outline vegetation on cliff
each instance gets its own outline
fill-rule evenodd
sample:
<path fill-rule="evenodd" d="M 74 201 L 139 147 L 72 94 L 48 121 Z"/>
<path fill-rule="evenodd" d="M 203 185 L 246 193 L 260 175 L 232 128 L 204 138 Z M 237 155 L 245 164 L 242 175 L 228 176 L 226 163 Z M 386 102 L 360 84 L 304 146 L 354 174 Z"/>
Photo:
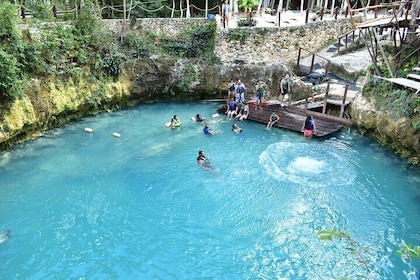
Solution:
<path fill-rule="evenodd" d="M 182 57 L 214 60 L 212 54 L 215 43 L 216 24 L 212 22 L 202 24 L 190 23 L 190 27 L 175 37 L 164 34 L 152 34 L 145 31 L 141 34 L 130 32 L 112 33 L 101 17 L 99 8 L 87 0 L 75 20 L 63 22 L 38 22 L 35 17 L 23 25 L 17 14 L 18 6 L 5 2 L 0 4 L 0 114 L 3 121 L 0 125 L 0 143 L 6 144 L 11 138 L 13 142 L 29 137 L 34 133 L 56 126 L 82 116 L 116 108 L 129 104 L 135 97 L 131 89 L 132 81 L 122 70 L 134 66 L 133 62 L 155 58 L 174 62 Z M 188 87 L 192 82 L 193 72 L 183 78 L 179 84 L 180 89 Z M 192 67 L 183 66 L 187 70 Z"/>
<path fill-rule="evenodd" d="M 415 94 L 415 90 L 407 87 L 402 87 L 375 76 L 371 72 L 367 74 L 369 78 L 365 84 L 363 90 L 363 96 L 368 102 L 371 109 L 367 110 L 362 108 L 357 109 L 353 110 L 352 117 L 357 119 L 356 121 L 360 132 L 365 133 L 376 139 L 381 143 L 400 153 L 403 157 L 408 158 L 411 163 L 420 164 L 420 96 Z M 398 77 L 406 77 L 419 62 L 419 57 L 415 55 L 405 61 L 396 75 Z M 413 48 L 408 48 L 402 56 L 406 56 L 413 52 Z M 391 47 L 385 48 L 391 58 L 393 55 L 393 51 Z M 379 69 L 386 77 L 387 68 L 384 66 Z M 392 64 L 396 62 L 391 60 Z M 358 112 L 361 109 L 362 113 Z"/>

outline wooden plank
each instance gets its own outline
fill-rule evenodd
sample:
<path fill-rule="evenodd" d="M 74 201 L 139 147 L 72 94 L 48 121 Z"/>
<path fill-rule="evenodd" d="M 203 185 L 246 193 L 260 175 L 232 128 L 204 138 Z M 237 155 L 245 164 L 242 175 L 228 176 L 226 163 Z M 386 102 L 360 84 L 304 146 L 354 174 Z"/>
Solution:
<path fill-rule="evenodd" d="M 417 90 L 418 92 L 420 89 L 420 82 L 419 82 L 405 78 L 387 78 L 375 75 L 374 77 L 389 81 L 389 82 L 398 84 L 403 86 L 412 88 Z"/>
<path fill-rule="evenodd" d="M 262 110 L 255 110 L 255 106 L 250 105 L 250 112 L 248 118 L 248 120 L 259 122 L 265 125 L 268 123 L 270 116 L 273 111 L 277 113 L 280 117 L 280 121 L 275 124 L 274 127 L 286 129 L 299 132 L 302 132 L 302 127 L 307 115 L 311 115 L 314 117 L 316 124 L 316 130 L 314 135 L 318 137 L 322 137 L 338 131 L 344 127 L 342 123 L 337 122 L 337 119 L 344 119 L 341 118 L 323 115 L 323 114 L 298 108 L 294 106 L 282 107 L 278 104 L 268 104 L 263 106 Z M 219 113 L 223 113 L 227 110 L 225 106 L 218 110 Z M 347 119 L 346 123 L 351 125 L 351 121 Z"/>
<path fill-rule="evenodd" d="M 420 67 L 415 67 L 411 70 L 415 71 L 420 72 Z"/>
<path fill-rule="evenodd" d="M 387 79 L 392 82 L 406 87 L 410 87 L 417 90 L 420 90 L 420 82 L 419 82 L 412 80 L 404 78 L 389 78 L 391 79 Z"/>
<path fill-rule="evenodd" d="M 415 80 L 420 81 L 420 75 L 416 74 L 408 74 L 407 77 L 408 78 L 414 79 Z"/>

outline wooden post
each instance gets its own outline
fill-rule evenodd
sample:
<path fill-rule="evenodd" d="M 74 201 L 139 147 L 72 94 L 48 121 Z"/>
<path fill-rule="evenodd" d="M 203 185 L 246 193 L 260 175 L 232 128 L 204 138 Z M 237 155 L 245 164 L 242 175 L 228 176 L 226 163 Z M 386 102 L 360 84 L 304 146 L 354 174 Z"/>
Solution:
<path fill-rule="evenodd" d="M 126 21 L 126 0 L 123 0 L 123 31 L 125 31 Z"/>
<path fill-rule="evenodd" d="M 347 1 L 347 5 L 348 11 L 350 15 L 350 20 L 354 28 L 356 26 L 355 22 L 353 18 L 353 12 L 352 12 L 350 0 L 345 0 Z"/>
<path fill-rule="evenodd" d="M 327 77 L 330 64 L 330 61 L 327 61 L 327 64 L 325 68 L 325 77 Z"/>
<path fill-rule="evenodd" d="M 309 13 L 310 9 L 307 9 L 306 11 L 305 24 L 308 23 L 309 15 Z"/>
<path fill-rule="evenodd" d="M 21 6 L 21 15 L 22 19 L 25 19 L 26 17 L 25 10 L 23 6 Z"/>
<path fill-rule="evenodd" d="M 311 62 L 310 73 L 312 73 L 314 64 L 315 56 L 315 54 L 312 54 L 312 58 Z"/>
<path fill-rule="evenodd" d="M 326 114 L 327 104 L 328 95 L 330 87 L 330 83 L 328 81 L 327 86 L 324 98 L 324 102 L 322 112 L 322 114 Z"/>
<path fill-rule="evenodd" d="M 304 108 L 305 112 L 307 111 L 307 107 L 309 95 L 311 92 L 311 88 L 309 88 L 306 94 Z"/>
<path fill-rule="evenodd" d="M 345 107 L 346 99 L 348 88 L 350 86 L 346 85 L 345 84 L 345 89 L 342 102 L 340 110 L 340 115 L 338 115 L 342 118 L 344 115 L 344 111 Z"/>
<path fill-rule="evenodd" d="M 378 12 L 379 0 L 375 0 L 374 16 L 375 20 L 378 16 Z"/>
<path fill-rule="evenodd" d="M 337 50 L 338 55 L 340 52 L 341 38 L 343 37 L 339 37 L 338 41 Z"/>
<path fill-rule="evenodd" d="M 297 67 L 297 71 L 299 75 L 301 73 L 299 65 L 300 63 L 301 52 L 302 48 L 299 48 L 298 54 Z"/>
<path fill-rule="evenodd" d="M 56 6 L 53 6 L 52 9 L 54 18 L 57 18 L 57 11 Z"/>
<path fill-rule="evenodd" d="M 348 44 L 348 32 L 345 36 L 345 50 L 347 50 Z"/>
<path fill-rule="evenodd" d="M 278 16 L 277 19 L 278 23 L 278 27 L 280 27 L 281 19 L 281 13 L 279 9 L 277 12 Z"/>

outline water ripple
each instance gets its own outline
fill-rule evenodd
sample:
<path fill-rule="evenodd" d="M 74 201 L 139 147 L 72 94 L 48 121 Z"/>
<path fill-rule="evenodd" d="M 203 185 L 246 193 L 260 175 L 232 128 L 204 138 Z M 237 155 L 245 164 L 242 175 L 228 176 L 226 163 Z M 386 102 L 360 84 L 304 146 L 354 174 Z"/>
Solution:
<path fill-rule="evenodd" d="M 264 168 L 267 174 L 276 179 L 282 181 L 291 181 L 297 184 L 304 185 L 318 186 L 337 185 L 345 185 L 353 183 L 355 177 L 355 173 L 353 169 L 340 154 L 335 151 L 335 147 L 324 145 L 317 143 L 300 143 L 280 142 L 269 145 L 267 149 L 259 155 L 260 163 Z"/>

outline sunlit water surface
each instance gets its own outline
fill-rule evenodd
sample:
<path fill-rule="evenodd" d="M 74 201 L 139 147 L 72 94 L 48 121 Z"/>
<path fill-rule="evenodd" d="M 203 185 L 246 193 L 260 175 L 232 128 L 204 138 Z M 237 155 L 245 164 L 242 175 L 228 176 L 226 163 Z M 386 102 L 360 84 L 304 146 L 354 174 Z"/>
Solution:
<path fill-rule="evenodd" d="M 54 131 L 0 155 L 0 230 L 10 229 L 12 236 L 0 244 L 0 279 L 334 279 L 368 274 L 352 253 L 346 250 L 342 242 L 319 241 L 316 234 L 321 229 L 349 230 L 352 238 L 367 249 L 365 257 L 371 271 L 370 279 L 407 279 L 408 266 L 396 253 L 402 242 L 420 245 L 420 172 L 366 138 L 347 130 L 328 138 L 306 141 L 301 134 L 278 129 L 266 130 L 265 125 L 249 122 L 237 122 L 244 132 L 238 136 L 231 131 L 232 121 L 226 121 L 224 117 L 211 118 L 220 104 L 198 103 L 194 104 L 154 104 L 92 117 Z M 207 117 L 211 128 L 222 131 L 214 136 L 203 136 L 202 126 L 190 120 L 197 112 Z M 197 168 L 196 158 L 199 150 L 205 150 L 217 171 L 211 172 Z M 163 126 L 177 113 L 185 127 L 179 131 L 174 131 Z M 93 128 L 93 133 L 84 132 L 85 127 Z M 119 133 L 121 138 L 112 137 L 113 132 Z"/>

